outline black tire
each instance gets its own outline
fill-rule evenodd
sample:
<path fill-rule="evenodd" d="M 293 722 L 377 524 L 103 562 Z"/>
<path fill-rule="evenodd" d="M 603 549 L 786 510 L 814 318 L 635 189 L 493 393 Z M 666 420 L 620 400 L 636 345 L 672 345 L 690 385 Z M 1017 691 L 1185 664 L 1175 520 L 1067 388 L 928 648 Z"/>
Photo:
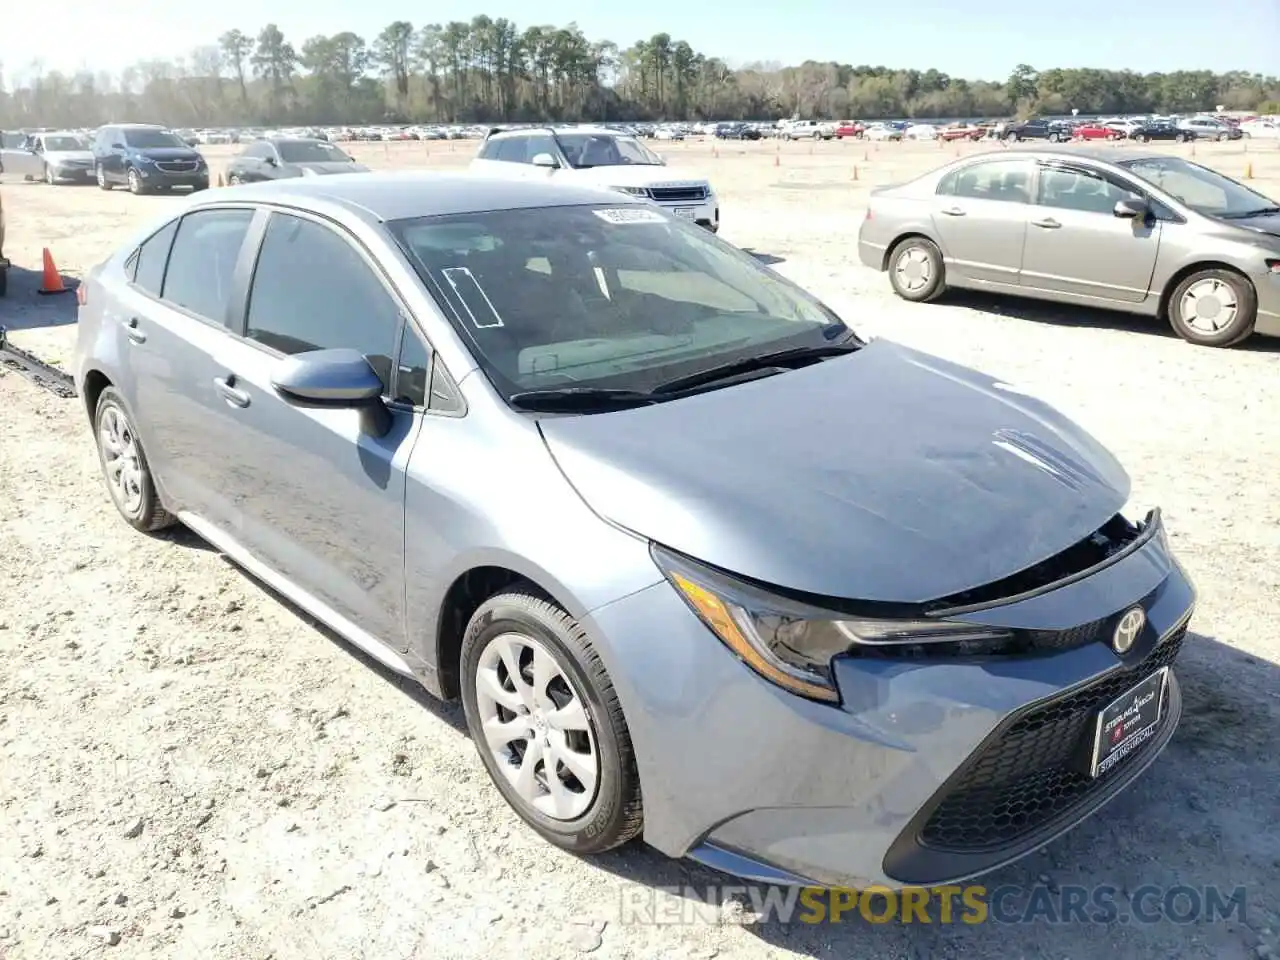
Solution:
<path fill-rule="evenodd" d="M 132 166 L 128 171 L 127 176 L 127 182 L 130 193 L 136 196 L 141 196 L 148 192 L 147 187 L 143 184 L 141 176 Z"/>
<path fill-rule="evenodd" d="M 945 268 L 941 254 L 937 246 L 925 237 L 913 236 L 899 241 L 894 247 L 888 258 L 888 272 L 891 285 L 898 296 L 912 302 L 927 302 L 935 299 L 945 291 Z M 913 251 L 921 251 L 927 259 L 929 274 L 925 285 L 917 289 L 908 288 L 898 273 L 899 260 Z"/>
<path fill-rule="evenodd" d="M 96 168 L 96 178 L 99 188 L 105 191 L 112 191 L 112 185 L 106 177 L 105 167 L 100 162 Z"/>
<path fill-rule="evenodd" d="M 153 532 L 177 524 L 177 519 L 163 506 L 140 440 L 133 433 L 133 441 L 137 454 L 140 493 L 139 504 L 135 510 L 122 503 L 112 490 L 112 482 L 102 439 L 103 425 L 108 412 L 113 410 L 122 415 L 132 434 L 133 428 L 133 418 L 118 391 L 113 387 L 106 387 L 98 399 L 93 420 L 95 435 L 95 442 L 109 495 L 123 518 L 135 529 L 144 532 Z"/>
<path fill-rule="evenodd" d="M 44 172 L 44 179 L 46 183 L 51 186 L 56 185 L 56 178 L 53 172 L 53 168 L 46 164 Z"/>
<path fill-rule="evenodd" d="M 5 296 L 7 292 L 8 274 L 8 268 L 4 266 L 0 266 L 0 297 Z"/>
<path fill-rule="evenodd" d="M 1173 330 L 1185 340 L 1196 345 L 1214 347 L 1229 347 L 1249 337 L 1253 332 L 1257 311 L 1257 298 L 1255 289 L 1246 278 L 1229 270 L 1217 269 L 1205 269 L 1191 274 L 1182 280 L 1170 295 L 1167 306 L 1168 319 Z M 1236 316 L 1218 331 L 1205 332 L 1196 328 L 1184 314 L 1183 297 L 1192 287 L 1205 281 L 1217 281 L 1230 287 L 1236 299 Z"/>
<path fill-rule="evenodd" d="M 460 670 L 463 703 L 469 731 L 495 786 L 521 818 L 552 844 L 576 854 L 594 854 L 617 847 L 640 835 L 643 824 L 643 808 L 639 776 L 629 731 L 612 683 L 586 632 L 565 610 L 530 588 L 516 588 L 493 597 L 482 604 L 471 619 L 462 644 Z M 582 815 L 570 821 L 551 818 L 519 796 L 487 746 L 476 690 L 477 673 L 485 648 L 500 635 L 513 633 L 533 638 L 559 661 L 558 666 L 572 684 L 588 715 L 600 760 L 600 770 L 594 798 Z"/>
<path fill-rule="evenodd" d="M 1230 139 L 1229 134 L 1227 133 L 1220 133 L 1217 138 L 1218 142 L 1225 142 Z"/>

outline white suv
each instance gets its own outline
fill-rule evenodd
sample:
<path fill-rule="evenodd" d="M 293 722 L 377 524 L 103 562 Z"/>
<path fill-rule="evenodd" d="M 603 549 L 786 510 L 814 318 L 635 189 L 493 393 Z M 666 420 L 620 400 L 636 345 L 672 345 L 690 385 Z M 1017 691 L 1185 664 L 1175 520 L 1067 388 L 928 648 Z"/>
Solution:
<path fill-rule="evenodd" d="M 610 188 L 635 196 L 644 197 L 674 214 L 717 232 L 720 224 L 719 201 L 707 179 L 700 174 L 666 166 L 665 161 L 634 136 L 606 128 L 578 127 L 565 129 L 535 128 L 490 132 L 470 166 L 473 172 L 505 178 L 546 178 L 559 182 Z"/>

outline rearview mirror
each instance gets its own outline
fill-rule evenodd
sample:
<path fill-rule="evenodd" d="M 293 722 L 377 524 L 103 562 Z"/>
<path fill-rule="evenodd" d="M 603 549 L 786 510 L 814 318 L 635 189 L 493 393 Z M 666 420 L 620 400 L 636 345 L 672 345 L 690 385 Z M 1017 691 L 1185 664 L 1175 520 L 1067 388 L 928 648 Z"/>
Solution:
<path fill-rule="evenodd" d="M 1117 201 L 1113 209 L 1114 216 L 1118 218 L 1131 219 L 1145 219 L 1149 212 L 1149 208 L 1145 201 L 1137 198 L 1130 198 Z"/>
<path fill-rule="evenodd" d="M 111 149 L 117 150 L 121 150 L 126 149 L 125 144 L 119 142 L 115 142 L 111 144 Z"/>
<path fill-rule="evenodd" d="M 355 409 L 360 412 L 362 429 L 374 437 L 384 437 L 391 427 L 391 414 L 382 401 L 384 385 L 365 357 L 357 351 L 349 349 L 328 349 L 303 352 L 281 360 L 272 373 L 271 384 L 287 402 L 302 407 L 341 408 Z"/>
<path fill-rule="evenodd" d="M 552 154 L 548 153 L 539 153 L 532 158 L 532 165 L 545 168 L 558 168 L 560 164 Z"/>

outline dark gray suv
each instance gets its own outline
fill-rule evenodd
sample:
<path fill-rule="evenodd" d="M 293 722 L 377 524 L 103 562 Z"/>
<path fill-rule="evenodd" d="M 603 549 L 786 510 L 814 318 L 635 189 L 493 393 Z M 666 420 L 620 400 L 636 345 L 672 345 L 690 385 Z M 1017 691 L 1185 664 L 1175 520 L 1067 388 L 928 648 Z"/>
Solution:
<path fill-rule="evenodd" d="M 125 184 L 134 195 L 170 190 L 181 187 L 194 191 L 209 188 L 209 169 L 204 157 L 176 134 L 159 125 L 125 123 L 104 125 L 96 132 L 92 146 L 96 179 L 100 189 L 109 190 L 116 184 Z"/>

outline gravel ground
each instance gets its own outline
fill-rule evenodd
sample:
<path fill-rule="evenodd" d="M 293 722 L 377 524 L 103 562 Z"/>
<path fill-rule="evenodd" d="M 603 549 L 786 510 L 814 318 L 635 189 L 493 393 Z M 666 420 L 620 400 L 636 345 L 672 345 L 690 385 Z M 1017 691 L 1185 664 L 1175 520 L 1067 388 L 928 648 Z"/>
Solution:
<path fill-rule="evenodd" d="M 1195 350 L 1141 319 L 965 296 L 922 307 L 894 301 L 884 278 L 855 266 L 853 245 L 867 187 L 941 162 L 952 147 L 831 145 L 672 145 L 672 162 L 696 162 L 712 175 L 724 199 L 725 235 L 816 290 L 864 332 L 892 337 L 1031 387 L 1090 428 L 1128 464 L 1139 498 L 1162 505 L 1176 545 L 1202 596 L 1180 667 L 1187 712 L 1173 744 L 1141 780 L 1100 815 L 1028 860 L 983 879 L 986 886 L 1118 887 L 1122 901 L 1144 885 L 1245 888 L 1245 914 L 1223 922 L 1004 925 L 786 924 L 758 920 L 747 895 L 681 924 L 637 924 L 619 906 L 658 888 L 733 882 L 637 845 L 600 859 L 559 854 L 523 827 L 490 786 L 455 705 L 441 705 L 375 665 L 254 582 L 187 532 L 154 539 L 131 533 L 105 496 L 82 408 L 0 370 L 0 658 L 0 957 L 398 958 L 500 956 L 926 958 L 1266 957 L 1280 954 L 1279 726 L 1280 476 L 1280 340 L 1228 351 Z M 5 182 L 9 257 L 33 272 L 46 245 L 72 276 L 106 254 L 125 228 L 176 201 Z M 15 342 L 56 362 L 66 357 L 74 336 L 74 300 L 33 296 L 34 275 L 18 271 L 0 313 Z M 1237 145 L 1201 148 L 1199 158 L 1237 176 L 1249 162 L 1260 188 L 1280 197 L 1280 151 L 1245 154 Z M 377 166 L 459 166 L 465 147 L 356 147 Z M 851 431 L 873 411 L 849 410 Z"/>

